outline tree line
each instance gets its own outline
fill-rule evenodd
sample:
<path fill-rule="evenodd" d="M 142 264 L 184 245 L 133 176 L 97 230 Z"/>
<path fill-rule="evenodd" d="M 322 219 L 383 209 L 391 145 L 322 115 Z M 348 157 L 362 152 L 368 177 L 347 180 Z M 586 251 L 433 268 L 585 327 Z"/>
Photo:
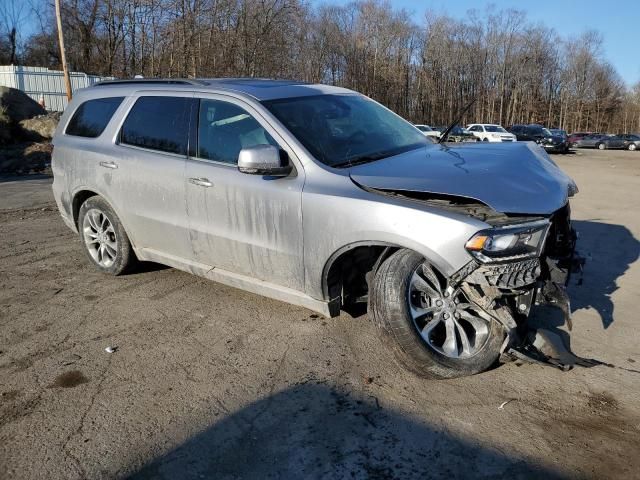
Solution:
<path fill-rule="evenodd" d="M 420 20 L 382 0 L 357 0 L 347 5 L 308 3 L 304 0 L 61 0 L 67 56 L 71 69 L 87 73 L 120 77 L 255 77 L 286 78 L 333 84 L 355 89 L 375 99 L 413 122 L 440 125 L 449 123 L 472 99 L 476 101 L 461 122 L 497 122 L 506 126 L 517 123 L 537 123 L 573 131 L 640 132 L 640 82 L 629 88 L 603 54 L 601 34 L 589 30 L 576 37 L 565 37 L 553 29 L 529 21 L 523 11 L 507 9 L 470 10 L 463 20 L 429 12 Z M 0 45 L 0 62 L 61 69 L 51 0 L 31 0 L 29 13 L 39 27 L 37 32 L 24 37 L 15 34 L 22 22 L 25 0 L 2 0 L 4 7 Z"/>

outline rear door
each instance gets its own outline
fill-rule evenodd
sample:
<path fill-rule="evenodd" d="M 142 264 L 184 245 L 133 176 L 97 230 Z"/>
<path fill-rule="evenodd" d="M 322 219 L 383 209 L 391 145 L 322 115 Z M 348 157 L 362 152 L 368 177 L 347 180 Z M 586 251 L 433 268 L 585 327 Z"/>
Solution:
<path fill-rule="evenodd" d="M 126 222 L 136 247 L 148 250 L 152 253 L 179 259 L 189 258 L 191 250 L 187 231 L 188 223 L 186 212 L 184 175 L 188 141 L 189 117 L 193 94 L 189 92 L 150 92 L 137 94 L 131 101 L 131 106 L 119 130 L 116 163 L 127 165 L 127 176 L 120 179 Z"/>
<path fill-rule="evenodd" d="M 625 145 L 624 139 L 622 137 L 618 136 L 612 136 L 614 137 L 610 137 L 610 148 L 614 148 L 619 149 L 623 148 Z"/>
<path fill-rule="evenodd" d="M 294 156 L 277 132 L 252 106 L 234 98 L 221 95 L 208 95 L 200 100 L 192 120 L 192 137 L 194 145 L 186 164 L 186 186 L 190 241 L 196 261 L 215 267 L 302 291 L 304 285 L 302 219 L 301 203 L 304 172 Z M 242 173 L 236 168 L 240 149 L 261 144 L 270 144 L 280 147 L 294 165 L 294 172 L 284 179 Z"/>

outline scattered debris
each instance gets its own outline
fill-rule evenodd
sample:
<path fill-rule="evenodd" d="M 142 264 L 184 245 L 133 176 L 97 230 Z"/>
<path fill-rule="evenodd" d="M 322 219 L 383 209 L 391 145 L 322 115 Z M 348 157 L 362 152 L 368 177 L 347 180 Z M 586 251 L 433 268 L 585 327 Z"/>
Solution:
<path fill-rule="evenodd" d="M 82 358 L 80 355 L 76 354 L 71 354 L 71 355 L 62 360 L 61 363 L 62 366 L 67 366 L 71 365 L 75 363 Z"/>
<path fill-rule="evenodd" d="M 118 349 L 118 347 L 116 346 L 110 346 L 105 348 L 105 352 L 110 353 L 115 353 Z"/>

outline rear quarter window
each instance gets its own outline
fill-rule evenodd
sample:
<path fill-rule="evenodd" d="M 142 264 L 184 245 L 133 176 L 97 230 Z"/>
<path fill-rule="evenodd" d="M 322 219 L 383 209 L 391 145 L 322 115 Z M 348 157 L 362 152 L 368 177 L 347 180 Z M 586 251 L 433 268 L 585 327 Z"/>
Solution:
<path fill-rule="evenodd" d="M 192 102 L 191 98 L 183 97 L 153 96 L 145 96 L 139 98 L 131 109 L 122 127 L 120 135 L 120 143 L 165 152 L 186 155 L 187 151 L 187 144 L 190 106 Z"/>
<path fill-rule="evenodd" d="M 86 101 L 79 106 L 73 115 L 66 128 L 65 133 L 68 135 L 92 138 L 100 136 L 108 124 L 116 110 L 122 102 L 124 97 L 109 97 L 105 98 L 95 99 Z"/>

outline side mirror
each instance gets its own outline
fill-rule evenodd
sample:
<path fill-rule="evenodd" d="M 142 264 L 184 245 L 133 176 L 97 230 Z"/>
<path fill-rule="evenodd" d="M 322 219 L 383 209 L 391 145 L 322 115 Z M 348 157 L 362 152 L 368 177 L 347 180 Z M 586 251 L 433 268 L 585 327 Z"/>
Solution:
<path fill-rule="evenodd" d="M 271 145 L 259 145 L 248 148 L 242 149 L 239 154 L 238 161 L 238 169 L 241 173 L 269 176 L 275 176 L 280 177 L 287 176 L 291 173 L 292 168 L 287 159 L 285 154 L 276 147 Z"/>

